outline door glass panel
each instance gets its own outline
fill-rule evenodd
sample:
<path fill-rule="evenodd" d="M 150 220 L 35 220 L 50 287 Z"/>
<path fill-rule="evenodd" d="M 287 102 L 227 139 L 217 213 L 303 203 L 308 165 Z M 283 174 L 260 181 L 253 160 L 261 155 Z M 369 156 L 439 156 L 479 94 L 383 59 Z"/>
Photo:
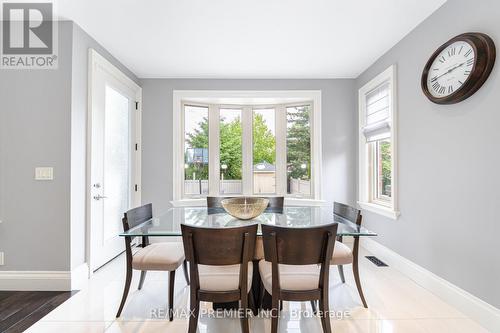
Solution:
<path fill-rule="evenodd" d="M 310 119 L 310 105 L 305 106 L 295 106 L 286 108 L 287 126 L 286 147 L 287 151 L 287 193 L 299 197 L 311 197 L 311 142 Z"/>
<path fill-rule="evenodd" d="M 253 109 L 253 186 L 255 194 L 276 194 L 276 169 L 275 164 L 276 156 L 275 109 Z"/>
<path fill-rule="evenodd" d="M 219 148 L 220 158 L 220 195 L 235 194 L 242 194 L 242 140 L 241 109 L 229 109 L 220 109 L 220 144 Z"/>
<path fill-rule="evenodd" d="M 119 227 L 120 223 L 115 222 L 121 220 L 123 213 L 129 209 L 130 195 L 130 181 L 129 177 L 130 171 L 130 107 L 128 98 L 110 87 L 106 85 L 105 94 L 104 133 L 104 177 L 103 181 L 104 189 L 104 211 L 103 232 L 104 240 L 109 239 L 115 236 L 120 232 Z"/>
<path fill-rule="evenodd" d="M 209 161 L 208 148 L 209 141 L 208 124 L 208 107 L 190 106 L 186 104 L 184 112 L 184 121 L 185 159 L 184 171 L 185 176 L 184 181 L 184 194 L 188 196 L 207 196 L 209 188 L 208 183 L 209 169 L 208 165 Z"/>

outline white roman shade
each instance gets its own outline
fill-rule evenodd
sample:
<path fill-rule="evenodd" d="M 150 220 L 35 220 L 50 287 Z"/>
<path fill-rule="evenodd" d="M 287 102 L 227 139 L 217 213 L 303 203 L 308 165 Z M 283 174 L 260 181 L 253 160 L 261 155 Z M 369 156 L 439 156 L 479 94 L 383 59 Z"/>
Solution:
<path fill-rule="evenodd" d="M 361 129 L 368 143 L 371 142 L 390 138 L 391 134 L 391 121 L 390 98 L 390 82 L 385 82 L 365 95 L 365 115 L 366 113 L 365 126 Z"/>

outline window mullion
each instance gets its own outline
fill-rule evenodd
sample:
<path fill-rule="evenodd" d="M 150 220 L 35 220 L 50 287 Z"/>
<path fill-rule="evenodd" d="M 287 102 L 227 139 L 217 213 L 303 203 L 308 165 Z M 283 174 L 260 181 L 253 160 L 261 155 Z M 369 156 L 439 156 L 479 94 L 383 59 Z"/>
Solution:
<path fill-rule="evenodd" d="M 253 152 L 252 154 L 253 148 L 253 119 L 252 108 L 248 106 L 242 108 L 242 173 L 243 191 L 243 195 L 247 196 L 252 195 L 253 191 Z"/>
<path fill-rule="evenodd" d="M 219 157 L 220 136 L 219 129 L 219 118 L 220 111 L 218 106 L 214 105 L 210 105 L 208 114 L 209 134 L 209 196 L 215 196 L 219 195 L 219 190 L 220 186 L 219 181 L 220 168 Z"/>

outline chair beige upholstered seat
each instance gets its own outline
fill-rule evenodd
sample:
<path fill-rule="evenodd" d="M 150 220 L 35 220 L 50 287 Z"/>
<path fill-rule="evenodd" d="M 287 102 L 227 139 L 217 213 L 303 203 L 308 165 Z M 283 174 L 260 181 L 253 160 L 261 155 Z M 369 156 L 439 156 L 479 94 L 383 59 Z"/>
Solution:
<path fill-rule="evenodd" d="M 168 243 L 154 243 L 139 249 L 139 251 L 134 254 L 132 258 L 132 268 L 137 270 L 146 271 L 152 270 L 169 271 L 173 271 L 182 265 L 184 258 L 184 252 L 182 243 Z"/>
<path fill-rule="evenodd" d="M 280 278 L 280 286 L 282 289 L 298 291 L 318 289 L 320 272 L 321 266 L 316 264 L 310 265 L 291 265 L 279 264 Z M 270 294 L 272 294 L 272 263 L 264 260 L 259 261 L 259 268 L 263 284 L 266 290 Z"/>
<path fill-rule="evenodd" d="M 353 261 L 353 254 L 351 249 L 346 245 L 340 242 L 335 242 L 333 256 L 331 262 L 332 265 L 340 265 L 351 264 Z"/>
<path fill-rule="evenodd" d="M 198 265 L 200 288 L 201 290 L 210 291 L 224 291 L 239 290 L 239 282 L 240 264 L 236 264 L 234 265 L 216 266 L 202 265 Z M 253 271 L 253 262 L 248 262 L 248 273 L 247 290 L 251 290 Z"/>

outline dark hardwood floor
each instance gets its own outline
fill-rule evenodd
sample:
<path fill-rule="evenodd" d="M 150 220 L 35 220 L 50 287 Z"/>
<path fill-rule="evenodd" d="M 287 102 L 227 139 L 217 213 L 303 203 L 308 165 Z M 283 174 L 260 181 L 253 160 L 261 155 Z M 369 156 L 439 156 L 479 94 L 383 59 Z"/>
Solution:
<path fill-rule="evenodd" d="M 73 295 L 78 291 L 0 291 L 0 332 L 12 333 L 24 331 Z"/>

